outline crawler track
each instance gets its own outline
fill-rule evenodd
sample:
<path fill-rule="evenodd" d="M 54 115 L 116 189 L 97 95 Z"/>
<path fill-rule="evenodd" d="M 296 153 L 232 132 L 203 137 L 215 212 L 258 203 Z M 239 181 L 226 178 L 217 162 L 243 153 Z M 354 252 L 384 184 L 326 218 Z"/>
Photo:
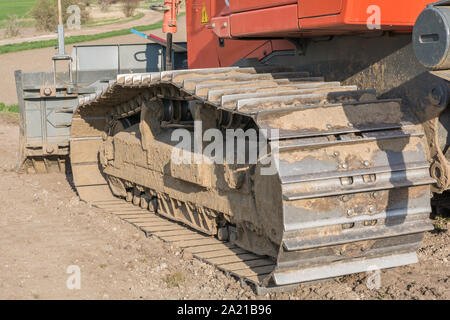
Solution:
<path fill-rule="evenodd" d="M 161 216 L 135 206 L 120 199 L 112 199 L 103 201 L 93 202 L 93 205 L 106 211 L 133 225 L 142 231 L 148 236 L 155 236 L 190 253 L 196 258 L 204 262 L 212 265 L 225 272 L 254 285 L 257 292 L 263 293 L 264 289 L 259 286 L 268 275 L 275 269 L 275 265 L 274 261 L 263 256 L 256 255 L 226 241 L 221 241 L 216 238 L 198 232 Z"/>
<path fill-rule="evenodd" d="M 130 220 L 143 230 L 173 241 L 221 269 L 264 287 L 282 286 L 365 271 L 372 267 L 387 268 L 417 262 L 415 251 L 419 247 L 424 232 L 433 228 L 428 220 L 430 185 L 434 180 L 430 178 L 426 141 L 423 130 L 411 112 L 402 108 L 399 100 L 378 100 L 373 91 L 359 91 L 356 87 L 324 82 L 322 78 L 311 78 L 307 74 L 283 68 L 269 67 L 260 69 L 248 68 L 224 68 L 123 75 L 95 94 L 80 98 L 80 104 L 73 118 L 70 147 L 72 171 L 80 198 L 107 209 L 124 206 L 112 196 L 125 198 L 168 218 L 181 222 L 210 236 L 202 236 L 148 214 L 144 225 L 138 220 Z M 171 161 L 170 126 L 161 126 L 162 120 L 174 126 L 184 126 L 187 109 L 195 120 L 199 120 L 213 128 L 237 128 L 278 129 L 279 136 L 267 135 L 271 151 L 278 150 L 280 162 L 275 175 L 265 176 L 260 173 L 261 165 L 244 167 L 241 171 L 215 165 L 202 167 L 174 165 Z M 219 234 L 224 225 L 234 236 L 232 245 L 209 237 Z M 187 233 L 177 236 L 166 232 L 179 230 Z M 170 107 L 166 113 L 162 101 L 169 101 Z M 232 177 L 221 180 L 221 170 Z M 195 107 L 188 109 L 184 104 L 194 103 Z M 141 219 L 131 216 L 126 219 Z"/>

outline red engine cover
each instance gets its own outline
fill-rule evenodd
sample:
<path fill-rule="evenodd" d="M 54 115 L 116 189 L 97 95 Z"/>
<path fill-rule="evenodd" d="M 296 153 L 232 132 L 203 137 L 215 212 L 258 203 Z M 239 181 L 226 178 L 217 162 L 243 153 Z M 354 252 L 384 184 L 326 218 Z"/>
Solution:
<path fill-rule="evenodd" d="M 428 3 L 435 2 L 431 0 L 229 0 L 229 8 L 223 0 L 187 0 L 188 44 L 189 67 L 208 67 L 229 65 L 243 57 L 259 57 L 264 53 L 269 54 L 275 47 L 282 48 L 289 48 L 293 47 L 285 40 L 272 40 L 293 37 L 308 37 L 368 32 L 379 30 L 388 30 L 406 32 L 410 32 L 418 16 Z M 259 38 L 264 40 L 254 40 Z"/>

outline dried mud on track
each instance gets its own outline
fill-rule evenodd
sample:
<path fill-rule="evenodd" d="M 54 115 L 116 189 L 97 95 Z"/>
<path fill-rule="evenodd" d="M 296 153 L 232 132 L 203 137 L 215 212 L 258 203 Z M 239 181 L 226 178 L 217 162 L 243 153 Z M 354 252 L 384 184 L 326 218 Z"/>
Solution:
<path fill-rule="evenodd" d="M 196 260 L 181 251 L 156 238 L 146 238 L 144 234 L 131 225 L 101 210 L 79 201 L 70 183 L 71 177 L 61 174 L 37 175 L 17 175 L 14 170 L 18 147 L 18 132 L 17 119 L 0 115 L 0 299 L 225 299 L 450 299 L 449 280 L 449 231 L 427 233 L 424 243 L 419 252 L 420 264 L 381 271 L 381 289 L 371 291 L 366 285 L 368 276 L 364 274 L 351 275 L 312 285 L 303 285 L 289 293 L 273 293 L 258 298 L 249 287 L 242 288 L 238 280 L 227 276 L 213 267 Z M 81 271 L 81 290 L 67 290 L 66 281 L 69 276 L 66 272 L 69 265 L 78 265 Z"/>

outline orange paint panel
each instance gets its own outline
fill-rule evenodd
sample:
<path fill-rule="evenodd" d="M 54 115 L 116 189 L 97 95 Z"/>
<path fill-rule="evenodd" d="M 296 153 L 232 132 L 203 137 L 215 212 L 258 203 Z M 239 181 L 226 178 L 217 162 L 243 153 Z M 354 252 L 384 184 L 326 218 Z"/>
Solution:
<path fill-rule="evenodd" d="M 267 34 L 274 34 L 298 31 L 298 27 L 297 4 L 292 5 L 287 5 L 280 7 L 271 8 L 251 11 L 234 14 L 231 15 L 231 34 L 233 37 L 246 36 L 255 36 Z"/>
<path fill-rule="evenodd" d="M 255 55 L 251 55 L 254 51 L 270 42 L 266 40 L 224 40 L 224 47 L 217 46 L 217 52 L 221 67 L 230 66 L 240 60 L 246 57 L 256 57 Z"/>
<path fill-rule="evenodd" d="M 205 0 L 202 2 L 210 2 L 210 10 L 211 18 L 215 16 L 217 16 L 221 14 L 221 12 L 225 9 L 227 15 L 229 12 L 228 6 L 226 5 L 225 0 Z"/>
<path fill-rule="evenodd" d="M 315 35 L 321 30 L 330 30 L 329 33 L 331 34 L 335 34 L 333 31 L 336 31 L 337 34 L 338 29 L 343 29 L 347 28 L 354 31 L 358 31 L 361 29 L 351 25 L 345 25 L 343 20 L 344 16 L 341 14 L 337 15 L 334 15 L 318 17 L 307 18 L 303 19 L 299 19 L 299 26 L 300 30 L 305 31 L 313 30 Z M 367 29 L 365 25 L 364 24 L 364 28 Z"/>
<path fill-rule="evenodd" d="M 355 32 L 371 31 L 366 24 L 377 9 L 380 13 L 380 24 L 382 30 L 411 31 L 417 17 L 430 0 L 320 0 L 298 0 L 298 5 L 292 4 L 240 12 L 230 14 L 231 38 L 259 37 L 263 38 L 278 37 L 306 37 L 326 35 L 336 35 Z M 248 9 L 269 4 L 281 4 L 281 1 L 264 1 L 236 0 L 235 6 L 241 6 L 233 9 Z M 215 30 L 216 34 L 224 38 L 228 36 L 228 30 Z"/>
<path fill-rule="evenodd" d="M 294 4 L 297 3 L 297 0 L 241 0 L 230 0 L 230 11 L 233 13 L 254 10 L 279 6 L 290 4 Z"/>
<path fill-rule="evenodd" d="M 344 21 L 345 23 L 354 24 L 366 24 L 369 17 L 376 13 L 377 10 L 380 13 L 381 25 L 413 25 L 421 11 L 425 8 L 428 3 L 435 2 L 428 0 L 379 0 L 375 1 L 371 0 L 346 0 L 346 9 Z"/>
<path fill-rule="evenodd" d="M 342 0 L 342 5 L 341 12 L 336 15 L 318 15 L 319 11 L 315 12 L 315 16 L 305 17 L 306 15 L 301 13 L 303 7 L 308 7 L 320 9 L 316 0 L 299 0 L 300 19 L 299 23 L 302 30 L 321 30 L 328 29 L 330 33 L 334 30 L 364 31 L 368 31 L 367 24 L 368 21 L 374 23 L 376 15 L 379 14 L 381 28 L 384 30 L 411 30 L 420 12 L 432 1 L 428 0 Z"/>
<path fill-rule="evenodd" d="M 265 57 L 271 53 L 272 53 L 273 50 L 271 41 L 268 41 L 254 51 L 253 51 L 248 55 L 244 58 L 256 58 L 259 60 L 263 59 Z"/>
<path fill-rule="evenodd" d="M 295 50 L 295 47 L 293 43 L 287 40 L 272 40 L 271 42 L 272 46 L 272 50 L 274 51 L 291 50 Z"/>
<path fill-rule="evenodd" d="M 259 59 L 273 51 L 292 49 L 292 44 L 285 40 L 276 40 L 272 38 L 309 37 L 331 35 L 350 34 L 370 31 L 367 27 L 367 22 L 379 7 L 381 29 L 404 32 L 411 32 L 412 28 L 417 17 L 426 5 L 434 0 L 230 0 L 230 7 L 226 6 L 225 0 L 186 0 L 187 18 L 188 61 L 190 68 L 228 66 L 245 57 L 255 57 Z M 208 23 L 201 23 L 203 7 L 205 8 L 209 19 Z M 255 38 L 262 39 L 256 42 Z"/>
<path fill-rule="evenodd" d="M 304 18 L 321 16 L 338 14 L 341 13 L 343 0 L 324 0 L 316 1 L 318 0 L 313 1 L 307 0 L 299 0 L 298 2 L 299 18 Z"/>
<path fill-rule="evenodd" d="M 164 3 L 164 7 L 169 8 L 171 9 L 164 12 L 163 27 L 163 29 L 162 27 L 164 33 L 176 33 L 177 31 L 177 19 L 176 15 L 177 9 L 177 1 L 175 0 L 165 0 Z"/>
<path fill-rule="evenodd" d="M 226 16 L 222 17 L 220 16 L 212 19 L 211 24 L 213 31 L 219 38 L 231 38 L 230 17 L 231 16 Z"/>
<path fill-rule="evenodd" d="M 203 5 L 206 9 L 209 16 L 211 11 L 210 2 L 212 0 L 186 0 L 186 7 L 189 11 L 186 18 L 188 50 L 188 64 L 189 68 L 199 68 L 216 67 L 219 65 L 219 61 L 216 50 L 217 38 L 211 30 L 206 28 L 204 24 L 201 24 Z"/>
<path fill-rule="evenodd" d="M 218 47 L 218 53 L 221 67 L 229 66 L 244 58 L 256 58 L 260 60 L 269 55 L 275 51 L 290 50 L 294 50 L 295 46 L 289 40 L 272 40 L 268 41 L 264 40 L 225 40 L 224 47 Z"/>

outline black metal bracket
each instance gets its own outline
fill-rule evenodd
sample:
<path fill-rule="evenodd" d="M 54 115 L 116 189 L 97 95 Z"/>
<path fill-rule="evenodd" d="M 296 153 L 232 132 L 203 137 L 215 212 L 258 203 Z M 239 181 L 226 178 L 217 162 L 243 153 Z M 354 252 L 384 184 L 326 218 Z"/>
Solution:
<path fill-rule="evenodd" d="M 290 38 L 289 41 L 295 45 L 295 54 L 299 56 L 303 56 L 306 55 L 307 48 L 309 44 L 310 40 L 311 39 L 305 38 Z"/>

